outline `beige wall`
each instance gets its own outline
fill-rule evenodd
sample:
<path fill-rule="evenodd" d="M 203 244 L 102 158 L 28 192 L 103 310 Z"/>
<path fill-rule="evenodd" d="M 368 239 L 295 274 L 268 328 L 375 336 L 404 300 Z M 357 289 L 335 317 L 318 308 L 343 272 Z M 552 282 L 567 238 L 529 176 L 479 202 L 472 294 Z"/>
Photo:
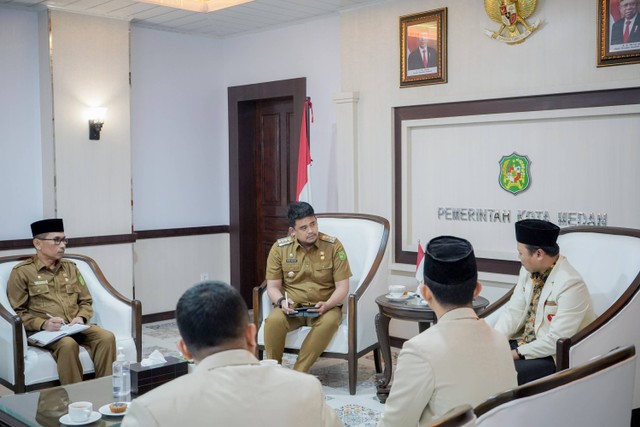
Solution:
<path fill-rule="evenodd" d="M 203 236 L 148 239 L 139 240 L 135 243 L 134 250 L 135 297 L 142 302 L 143 314 L 160 313 L 175 310 L 176 302 L 185 290 L 195 283 L 201 280 L 203 274 L 208 275 L 208 279 L 219 280 L 230 283 L 229 234 L 218 234 Z"/>

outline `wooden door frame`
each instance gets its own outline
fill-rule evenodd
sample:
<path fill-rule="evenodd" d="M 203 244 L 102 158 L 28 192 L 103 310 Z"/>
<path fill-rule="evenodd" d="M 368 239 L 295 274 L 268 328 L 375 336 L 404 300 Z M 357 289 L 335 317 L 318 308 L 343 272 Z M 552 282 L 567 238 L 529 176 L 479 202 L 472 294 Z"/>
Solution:
<path fill-rule="evenodd" d="M 256 222 L 255 211 L 252 207 L 255 202 L 255 185 L 254 176 L 246 171 L 256 169 L 252 153 L 253 147 L 248 144 L 241 145 L 242 141 L 254 141 L 254 126 L 242 125 L 255 120 L 252 112 L 257 102 L 270 99 L 292 97 L 294 112 L 293 121 L 293 130 L 290 142 L 289 157 L 290 171 L 297 171 L 298 146 L 300 131 L 300 126 L 295 124 L 301 123 L 303 106 L 306 98 L 306 77 L 231 87 L 228 87 L 229 152 L 230 258 L 230 283 L 245 296 L 246 303 L 251 305 L 251 289 L 261 283 L 246 283 L 242 260 L 251 255 L 255 244 L 249 243 L 255 240 Z M 291 200 L 295 200 L 295 190 L 296 184 L 295 179 L 290 180 L 289 196 Z"/>

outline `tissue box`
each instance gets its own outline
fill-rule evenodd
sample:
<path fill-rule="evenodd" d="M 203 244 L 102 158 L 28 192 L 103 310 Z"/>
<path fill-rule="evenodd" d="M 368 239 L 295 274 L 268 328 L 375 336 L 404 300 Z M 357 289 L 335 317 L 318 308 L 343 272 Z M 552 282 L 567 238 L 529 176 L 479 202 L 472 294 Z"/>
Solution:
<path fill-rule="evenodd" d="M 188 370 L 188 362 L 171 356 L 166 357 L 167 362 L 162 364 L 148 367 L 141 366 L 140 363 L 133 363 L 130 365 L 131 383 L 131 394 L 141 395 L 152 389 L 170 381 L 182 375 L 187 374 Z"/>

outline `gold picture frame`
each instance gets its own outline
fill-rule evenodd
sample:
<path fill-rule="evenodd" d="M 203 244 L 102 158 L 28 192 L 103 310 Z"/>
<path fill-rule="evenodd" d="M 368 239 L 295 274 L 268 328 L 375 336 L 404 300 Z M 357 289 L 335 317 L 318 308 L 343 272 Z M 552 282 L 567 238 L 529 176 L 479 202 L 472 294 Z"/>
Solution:
<path fill-rule="evenodd" d="M 434 10 L 400 17 L 400 87 L 408 87 L 420 85 L 438 84 L 447 83 L 447 8 Z"/>
<path fill-rule="evenodd" d="M 597 67 L 627 64 L 640 63 L 640 0 L 598 0 L 598 44 Z"/>

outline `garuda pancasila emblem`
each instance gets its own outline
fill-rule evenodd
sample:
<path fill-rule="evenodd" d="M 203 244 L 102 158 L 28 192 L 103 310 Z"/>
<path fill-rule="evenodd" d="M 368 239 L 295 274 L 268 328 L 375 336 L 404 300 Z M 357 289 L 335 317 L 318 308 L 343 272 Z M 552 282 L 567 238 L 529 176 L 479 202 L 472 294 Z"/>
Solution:
<path fill-rule="evenodd" d="M 494 21 L 502 25 L 497 31 L 493 32 L 489 30 L 485 30 L 485 34 L 490 37 L 509 44 L 515 44 L 523 42 L 525 38 L 532 34 L 540 25 L 540 21 L 536 20 L 531 26 L 525 21 L 535 11 L 537 0 L 484 0 L 484 4 L 487 15 Z"/>

